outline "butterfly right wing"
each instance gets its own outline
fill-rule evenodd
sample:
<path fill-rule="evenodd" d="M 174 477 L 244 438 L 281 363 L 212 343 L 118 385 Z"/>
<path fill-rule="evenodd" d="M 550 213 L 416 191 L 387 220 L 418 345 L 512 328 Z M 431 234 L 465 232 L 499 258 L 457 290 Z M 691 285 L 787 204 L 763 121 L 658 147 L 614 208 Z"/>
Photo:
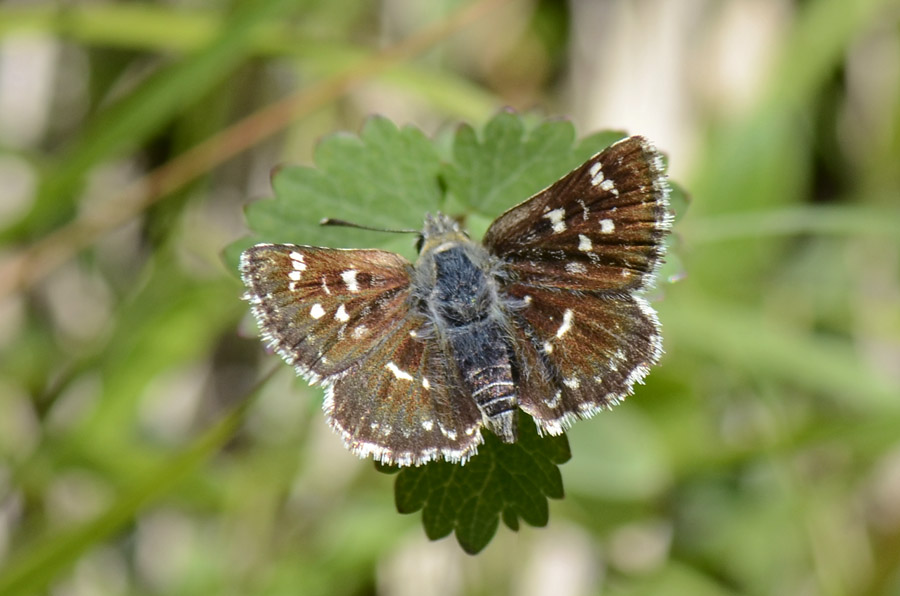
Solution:
<path fill-rule="evenodd" d="M 427 333 L 428 319 L 410 308 L 410 263 L 397 254 L 376 250 L 343 250 L 281 244 L 261 244 L 248 249 L 241 256 L 241 273 L 255 317 L 267 343 L 311 383 L 324 385 L 327 391 L 324 406 L 329 422 L 352 452 L 363 458 L 370 455 L 383 462 L 414 466 L 440 457 L 449 461 L 466 461 L 481 442 L 481 416 L 471 399 L 455 394 L 459 383 L 433 333 Z"/>
<path fill-rule="evenodd" d="M 668 207 L 668 189 L 662 155 L 643 137 L 629 137 L 611 145 L 547 188 L 503 213 L 491 225 L 484 236 L 484 244 L 492 254 L 503 259 L 509 276 L 528 284 L 575 292 L 629 293 L 644 290 L 652 283 L 665 251 L 664 240 L 673 222 Z"/>
<path fill-rule="evenodd" d="M 489 227 L 483 243 L 503 264 L 502 289 L 515 307 L 509 309 L 513 339 L 519 363 L 519 406 L 533 417 L 544 432 L 557 435 L 579 418 L 585 418 L 622 400 L 661 357 L 662 346 L 658 317 L 640 293 L 651 285 L 665 250 L 664 239 L 671 225 L 662 157 L 645 138 L 629 137 L 599 153 L 543 191 L 505 212 Z"/>
<path fill-rule="evenodd" d="M 662 354 L 662 342 L 657 315 L 642 296 L 581 296 L 557 289 L 515 286 L 506 289 L 512 294 L 521 292 L 520 297 L 528 304 L 512 313 L 514 345 L 518 363 L 519 404 L 521 409 L 533 417 L 543 432 L 557 436 L 579 419 L 585 419 L 620 402 L 632 392 L 635 384 L 641 383 Z"/>

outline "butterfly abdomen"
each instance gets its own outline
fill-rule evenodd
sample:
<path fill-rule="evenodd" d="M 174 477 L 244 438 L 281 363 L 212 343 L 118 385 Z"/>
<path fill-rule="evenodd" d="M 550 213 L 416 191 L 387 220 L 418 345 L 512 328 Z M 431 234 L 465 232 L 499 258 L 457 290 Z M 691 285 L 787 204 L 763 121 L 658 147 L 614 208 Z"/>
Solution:
<path fill-rule="evenodd" d="M 438 249 L 433 256 L 435 275 L 430 307 L 436 327 L 444 338 L 456 365 L 462 384 L 483 414 L 489 428 L 505 442 L 516 441 L 516 412 L 518 405 L 508 348 L 501 321 L 497 320 L 497 300 L 496 283 L 485 269 L 486 261 L 464 244 L 455 244 L 442 250 Z"/>
<path fill-rule="evenodd" d="M 516 412 L 518 405 L 516 388 L 513 381 L 511 364 L 501 327 L 498 323 L 489 320 L 482 323 L 476 323 L 455 333 L 450 336 L 451 349 L 464 385 L 487 421 L 487 426 L 500 438 L 505 442 L 514 442 L 516 438 Z"/>

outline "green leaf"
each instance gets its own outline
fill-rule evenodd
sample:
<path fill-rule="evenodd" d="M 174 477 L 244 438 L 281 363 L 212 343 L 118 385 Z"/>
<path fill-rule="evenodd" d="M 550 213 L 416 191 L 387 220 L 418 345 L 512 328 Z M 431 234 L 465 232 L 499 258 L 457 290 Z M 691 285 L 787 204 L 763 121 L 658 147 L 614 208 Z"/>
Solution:
<path fill-rule="evenodd" d="M 629 135 L 625 132 L 612 130 L 595 132 L 580 140 L 574 150 L 576 161 L 572 168 L 586 161 L 590 157 Z"/>
<path fill-rule="evenodd" d="M 575 147 L 575 127 L 568 121 L 560 120 L 544 121 L 529 130 L 521 116 L 508 112 L 501 112 L 488 123 L 480 135 L 469 125 L 461 126 L 456 135 L 453 150 L 453 162 L 444 169 L 443 174 L 448 190 L 460 201 L 475 211 L 495 217 L 510 207 L 530 197 L 585 161 L 588 157 L 622 137 L 621 132 L 601 133 L 588 137 Z"/>
<path fill-rule="evenodd" d="M 276 198 L 256 202 L 247 207 L 247 223 L 260 237 L 272 241 L 343 247 L 364 247 L 383 246 L 397 237 L 388 234 L 352 229 L 319 226 L 319 221 L 326 217 L 346 220 L 375 227 L 420 229 L 425 212 L 438 210 L 443 201 L 438 176 L 440 161 L 433 143 L 418 129 L 411 127 L 400 129 L 384 117 L 373 117 L 367 121 L 359 137 L 338 133 L 323 140 L 314 154 L 316 168 L 291 166 L 279 169 L 272 179 Z M 409 237 L 401 237 L 402 244 L 411 249 L 413 243 Z"/>
<path fill-rule="evenodd" d="M 434 541 L 455 531 L 457 539 L 464 550 L 472 555 L 481 551 L 495 534 L 501 517 L 510 529 L 518 530 L 520 519 L 531 526 L 544 526 L 549 521 L 547 498 L 561 499 L 564 495 L 561 476 L 558 466 L 571 458 L 566 436 L 540 437 L 533 422 L 527 415 L 520 413 L 518 442 L 505 445 L 492 434 L 485 432 L 485 442 L 478 454 L 463 466 L 439 461 L 422 467 L 401 469 L 397 477 L 395 487 L 396 506 L 400 513 L 412 513 L 422 509 L 422 520 L 427 536 Z"/>

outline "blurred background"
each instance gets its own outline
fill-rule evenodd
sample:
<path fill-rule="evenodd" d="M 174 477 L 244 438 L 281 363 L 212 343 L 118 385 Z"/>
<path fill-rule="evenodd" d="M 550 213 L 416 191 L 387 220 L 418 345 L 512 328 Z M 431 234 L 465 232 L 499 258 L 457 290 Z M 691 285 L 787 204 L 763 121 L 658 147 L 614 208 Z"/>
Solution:
<path fill-rule="evenodd" d="M 900 6 L 898 0 L 251 0 L 67 1 L 0 1 L 0 593 L 74 596 L 103 594 L 556 595 L 607 594 L 900 594 Z M 319 390 L 309 389 L 256 339 L 236 275 L 220 256 L 224 246 L 245 235 L 242 205 L 270 194 L 269 171 L 278 164 L 311 164 L 317 138 L 338 131 L 356 131 L 373 112 L 440 136 L 463 120 L 478 126 L 503 107 L 572 119 L 581 135 L 608 128 L 649 136 L 669 156 L 670 174 L 692 194 L 692 204 L 675 229 L 674 250 L 684 273 L 676 284 L 664 279 L 654 297 L 664 328 L 667 354 L 638 393 L 617 409 L 576 425 L 569 435 L 574 458 L 562 467 L 567 499 L 552 502 L 549 527 L 501 531 L 480 556 L 464 555 L 452 537 L 430 543 L 417 516 L 394 512 L 392 478 L 350 455 L 325 425 Z M 252 403 L 247 397 L 273 367 Z"/>

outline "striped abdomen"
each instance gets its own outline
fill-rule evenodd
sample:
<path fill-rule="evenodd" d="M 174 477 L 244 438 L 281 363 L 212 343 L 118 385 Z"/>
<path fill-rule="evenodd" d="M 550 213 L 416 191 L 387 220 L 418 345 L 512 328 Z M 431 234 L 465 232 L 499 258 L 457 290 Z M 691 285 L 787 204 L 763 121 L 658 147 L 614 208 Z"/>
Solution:
<path fill-rule="evenodd" d="M 497 323 L 488 320 L 482 323 L 455 329 L 450 338 L 451 349 L 464 385 L 487 421 L 487 427 L 505 442 L 514 442 L 516 438 L 516 413 L 518 402 L 508 354 L 501 328 Z"/>

